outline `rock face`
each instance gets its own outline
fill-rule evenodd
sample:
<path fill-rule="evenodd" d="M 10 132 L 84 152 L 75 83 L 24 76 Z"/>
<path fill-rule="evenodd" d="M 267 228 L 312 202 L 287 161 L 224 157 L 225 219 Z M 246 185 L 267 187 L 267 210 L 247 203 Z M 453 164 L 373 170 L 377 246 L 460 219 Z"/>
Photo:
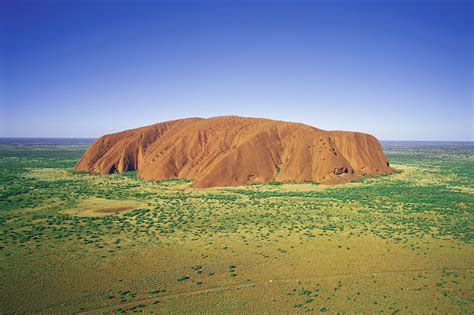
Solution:
<path fill-rule="evenodd" d="M 170 121 L 108 135 L 100 137 L 90 146 L 76 166 L 75 170 L 106 174 L 137 170 L 138 176 L 145 179 L 186 178 L 193 180 L 193 187 L 205 187 L 228 186 L 259 182 L 282 181 L 312 181 L 330 184 L 345 182 L 356 179 L 362 174 L 373 175 L 392 172 L 378 140 L 373 136 L 359 132 L 327 131 L 298 123 L 233 116 L 224 116 L 206 119 L 193 118 Z"/>

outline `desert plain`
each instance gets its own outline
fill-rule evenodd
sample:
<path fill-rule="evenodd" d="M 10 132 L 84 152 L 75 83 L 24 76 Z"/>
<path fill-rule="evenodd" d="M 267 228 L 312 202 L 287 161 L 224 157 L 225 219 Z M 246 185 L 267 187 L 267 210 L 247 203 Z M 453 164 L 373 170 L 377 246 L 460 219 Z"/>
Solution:
<path fill-rule="evenodd" d="M 139 178 L 134 171 L 104 175 L 73 171 L 91 141 L 80 140 L 1 140 L 0 149 L 0 312 L 5 314 L 44 313 L 55 314 L 74 313 L 85 314 L 148 313 L 262 314 L 267 313 L 457 313 L 472 314 L 474 310 L 473 230 L 474 208 L 474 148 L 471 143 L 442 143 L 386 142 L 382 144 L 394 173 L 378 176 L 367 176 L 337 185 L 322 185 L 312 181 L 296 183 L 276 181 L 226 187 L 194 188 L 188 179 L 147 180 Z"/>

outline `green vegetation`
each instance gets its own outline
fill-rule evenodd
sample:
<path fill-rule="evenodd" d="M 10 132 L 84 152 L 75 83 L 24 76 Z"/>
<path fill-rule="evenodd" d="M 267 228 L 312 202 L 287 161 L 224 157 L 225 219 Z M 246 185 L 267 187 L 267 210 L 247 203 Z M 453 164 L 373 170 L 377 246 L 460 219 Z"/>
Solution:
<path fill-rule="evenodd" d="M 181 275 L 178 279 L 177 281 L 180 282 L 184 281 L 189 279 L 189 276 L 183 275 Z"/>
<path fill-rule="evenodd" d="M 54 312 L 67 313 L 132 302 L 136 304 L 122 308 L 122 312 L 165 310 L 172 305 L 184 313 L 190 305 L 167 295 L 200 289 L 242 285 L 246 287 L 219 293 L 203 292 L 199 296 L 187 297 L 196 312 L 208 312 L 207 305 L 215 305 L 215 299 L 230 307 L 235 299 L 251 312 L 347 312 L 355 307 L 361 312 L 436 312 L 473 313 L 473 300 L 471 296 L 474 229 L 474 146 L 425 146 L 392 144 L 385 149 L 390 163 L 397 171 L 392 175 L 363 178 L 355 182 L 337 186 L 326 186 L 311 182 L 299 183 L 276 182 L 205 190 L 191 189 L 191 180 L 179 179 L 148 181 L 137 178 L 136 172 L 105 176 L 73 172 L 72 168 L 86 148 L 85 144 L 14 145 L 1 143 L 0 151 L 0 274 L 5 293 L 0 304 L 0 313 Z M 248 306 L 255 293 L 269 298 L 259 306 Z M 150 296 L 160 297 L 160 303 L 138 303 Z M 296 288 L 289 282 L 314 276 Z M 271 279 L 290 279 L 284 282 L 261 286 Z M 322 283 L 320 276 L 333 275 Z M 222 313 L 229 313 L 232 308 L 221 308 Z M 384 272 L 399 269 L 401 274 Z"/>

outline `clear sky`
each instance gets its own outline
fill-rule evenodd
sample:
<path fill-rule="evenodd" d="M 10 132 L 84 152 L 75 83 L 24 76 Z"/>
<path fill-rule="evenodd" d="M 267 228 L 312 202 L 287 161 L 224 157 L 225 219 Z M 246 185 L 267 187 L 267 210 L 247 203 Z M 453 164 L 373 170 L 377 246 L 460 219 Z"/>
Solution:
<path fill-rule="evenodd" d="M 2 0 L 0 6 L 0 137 L 91 137 L 172 119 L 197 116 L 206 117 L 231 114 L 302 122 L 324 129 L 356 130 L 371 133 L 383 140 L 474 140 L 473 117 L 473 1 L 339 1 L 184 1 L 40 1 Z"/>

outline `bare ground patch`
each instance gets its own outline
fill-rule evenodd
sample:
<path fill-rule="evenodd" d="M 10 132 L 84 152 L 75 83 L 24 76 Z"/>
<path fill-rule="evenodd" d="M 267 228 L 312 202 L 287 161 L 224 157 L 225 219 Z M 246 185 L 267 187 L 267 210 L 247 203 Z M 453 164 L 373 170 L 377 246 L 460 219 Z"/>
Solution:
<path fill-rule="evenodd" d="M 98 198 L 91 198 L 79 201 L 77 205 L 73 208 L 62 211 L 67 214 L 78 216 L 100 216 L 109 215 L 113 214 L 126 212 L 134 209 L 146 207 L 146 204 L 131 200 L 113 200 Z"/>

